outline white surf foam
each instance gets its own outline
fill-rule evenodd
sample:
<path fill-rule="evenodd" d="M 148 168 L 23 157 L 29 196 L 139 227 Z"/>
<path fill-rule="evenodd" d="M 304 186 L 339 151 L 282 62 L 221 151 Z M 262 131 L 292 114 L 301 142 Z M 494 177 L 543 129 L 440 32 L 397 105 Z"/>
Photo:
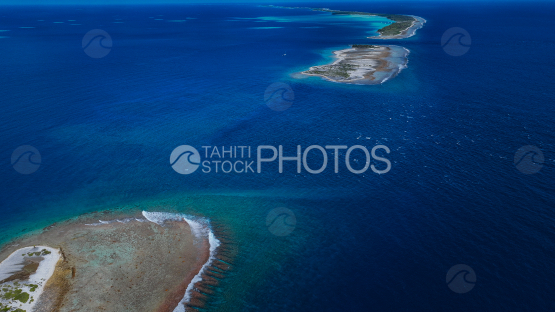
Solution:
<path fill-rule="evenodd" d="M 147 221 L 147 220 L 140 218 L 126 218 L 122 219 L 118 219 L 106 221 L 100 219 L 98 223 L 86 224 L 84 225 L 91 226 L 96 226 L 110 224 L 115 222 L 122 223 L 128 223 L 134 221 L 143 222 Z"/>
<path fill-rule="evenodd" d="M 208 260 L 194 277 L 187 288 L 183 298 L 173 312 L 185 312 L 185 304 L 189 302 L 196 283 L 202 281 L 202 273 L 212 264 L 215 259 L 217 249 L 221 243 L 216 237 L 210 227 L 209 219 L 196 217 L 177 213 L 155 212 L 151 212 L 143 211 L 143 216 L 149 221 L 157 224 L 162 225 L 167 221 L 185 221 L 189 224 L 192 233 L 195 238 L 195 244 L 202 241 L 202 239 L 207 238 L 209 242 L 210 255 Z"/>

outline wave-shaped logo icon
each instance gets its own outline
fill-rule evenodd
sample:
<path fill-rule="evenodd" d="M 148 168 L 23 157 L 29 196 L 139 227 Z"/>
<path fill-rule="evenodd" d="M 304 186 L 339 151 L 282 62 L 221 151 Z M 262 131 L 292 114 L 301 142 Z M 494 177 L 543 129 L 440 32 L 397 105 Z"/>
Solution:
<path fill-rule="evenodd" d="M 193 147 L 188 145 L 182 145 L 174 149 L 170 156 L 170 163 L 173 169 L 177 172 L 181 174 L 190 174 L 196 171 L 200 165 L 201 160 L 199 152 Z"/>
<path fill-rule="evenodd" d="M 42 159 L 40 154 L 38 150 L 32 146 L 28 145 L 17 147 L 12 154 L 11 159 L 11 163 L 14 169 L 18 172 L 22 174 L 31 174 L 37 171 L 41 165 Z"/>
<path fill-rule="evenodd" d="M 112 46 L 112 40 L 110 35 L 106 31 L 99 29 L 93 29 L 86 33 L 82 40 L 82 47 L 85 53 L 89 56 L 93 58 L 102 58 L 109 54 L 111 50 Z"/>
<path fill-rule="evenodd" d="M 514 163 L 517 169 L 521 172 L 525 174 L 533 174 L 539 172 L 542 168 L 545 160 L 544 156 L 542 152 L 537 146 L 528 145 L 520 148 L 515 154 L 514 159 Z"/>
<path fill-rule="evenodd" d="M 446 276 L 446 282 L 448 286 L 453 292 L 461 294 L 471 291 L 474 287 L 476 283 L 476 275 L 474 271 L 470 266 L 463 264 L 457 264 L 449 269 Z"/>
<path fill-rule="evenodd" d="M 441 39 L 441 45 L 446 53 L 452 56 L 461 56 L 465 54 L 469 51 L 471 44 L 471 37 L 469 33 L 464 29 L 460 27 L 454 27 L 445 31 Z"/>
<path fill-rule="evenodd" d="M 297 220 L 295 214 L 289 209 L 284 207 L 280 207 L 274 209 L 269 212 L 266 219 L 266 225 L 268 229 L 273 235 L 280 236 L 286 236 L 292 233 L 296 227 Z"/>
<path fill-rule="evenodd" d="M 270 85 L 266 90 L 264 96 L 264 101 L 269 108 L 275 111 L 284 111 L 288 109 L 293 103 L 294 99 L 294 93 L 292 89 L 288 84 L 278 82 Z"/>

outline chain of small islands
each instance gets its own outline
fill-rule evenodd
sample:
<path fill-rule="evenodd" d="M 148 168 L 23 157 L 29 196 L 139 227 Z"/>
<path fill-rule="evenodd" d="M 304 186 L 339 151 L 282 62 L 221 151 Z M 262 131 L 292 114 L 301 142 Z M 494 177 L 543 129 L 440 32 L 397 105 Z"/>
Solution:
<path fill-rule="evenodd" d="M 400 46 L 392 45 L 353 44 L 350 48 L 333 52 L 336 60 L 331 64 L 315 66 L 301 73 L 302 75 L 319 76 L 327 80 L 341 83 L 374 85 L 383 83 L 396 76 L 407 67 L 409 50 Z M 327 8 L 291 7 L 269 5 L 265 7 L 288 9 L 308 9 L 314 11 L 326 12 L 335 15 L 377 16 L 386 18 L 394 22 L 376 31 L 380 34 L 367 39 L 404 39 L 415 35 L 416 31 L 422 27 L 426 21 L 421 17 L 410 15 L 389 14 L 334 10 Z"/>

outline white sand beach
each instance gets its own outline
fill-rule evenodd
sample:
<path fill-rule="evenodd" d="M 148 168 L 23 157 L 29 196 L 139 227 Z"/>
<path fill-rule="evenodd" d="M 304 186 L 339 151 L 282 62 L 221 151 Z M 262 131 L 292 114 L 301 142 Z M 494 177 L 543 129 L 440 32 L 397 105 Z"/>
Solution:
<path fill-rule="evenodd" d="M 0 299 L 0 303 L 7 307 L 29 311 L 33 310 L 44 290 L 46 283 L 54 273 L 57 264 L 61 256 L 59 250 L 46 246 L 34 246 L 21 248 L 12 253 L 7 259 L 0 263 Z M 27 280 L 10 280 L 10 278 L 19 273 L 29 273 L 28 268 L 36 269 L 35 273 L 30 274 Z"/>

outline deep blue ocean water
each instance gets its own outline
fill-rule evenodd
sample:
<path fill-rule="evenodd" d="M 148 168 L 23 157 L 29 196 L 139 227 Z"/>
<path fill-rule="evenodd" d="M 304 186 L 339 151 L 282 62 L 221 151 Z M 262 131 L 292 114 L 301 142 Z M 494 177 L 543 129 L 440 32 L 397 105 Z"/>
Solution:
<path fill-rule="evenodd" d="M 97 210 L 118 209 L 172 210 L 204 215 L 231 228 L 239 251 L 233 270 L 209 303 L 208 310 L 268 311 L 554 311 L 555 251 L 554 138 L 555 24 L 553 3 L 407 2 L 346 3 L 326 4 L 326 8 L 416 15 L 427 19 L 425 26 L 409 39 L 382 41 L 367 39 L 379 26 L 358 19 L 321 17 L 322 13 L 261 7 L 254 5 L 211 5 L 99 7 L 0 7 L 0 36 L 0 157 L 3 161 L 0 186 L 0 243 L 56 221 Z M 294 155 L 296 145 L 387 145 L 393 169 L 384 175 L 326 171 L 317 175 L 295 173 L 295 163 L 285 163 L 285 173 L 277 174 L 277 163 L 269 164 L 262 174 L 176 174 L 168 162 L 173 148 L 185 144 L 194 146 L 283 145 L 285 152 Z M 330 60 L 330 51 L 357 43 L 397 44 L 410 50 L 408 67 L 394 79 L 378 86 L 339 85 L 318 78 L 296 79 L 294 73 Z M 268 210 L 284 206 L 296 213 L 297 225 L 292 235 L 280 238 L 269 233 L 265 223 Z M 32 145 L 40 151 L 42 158 L 40 169 L 31 175 L 18 174 L 10 164 L 12 152 L 20 145 Z M 109 32 L 114 44 L 108 56 L 97 59 L 87 56 L 80 45 L 84 34 L 93 28 Z M 463 27 L 473 37 L 469 52 L 459 58 L 446 54 L 440 44 L 442 34 L 451 27 Z M 529 175 L 519 172 L 512 161 L 516 151 L 527 144 L 539 147 L 546 157 L 542 171 Z M 264 91 L 274 82 L 288 83 L 295 92 L 294 104 L 284 112 L 271 111 L 264 103 Z M 459 262 L 473 268 L 478 281 L 469 293 L 457 294 L 446 285 L 446 272 Z"/>

